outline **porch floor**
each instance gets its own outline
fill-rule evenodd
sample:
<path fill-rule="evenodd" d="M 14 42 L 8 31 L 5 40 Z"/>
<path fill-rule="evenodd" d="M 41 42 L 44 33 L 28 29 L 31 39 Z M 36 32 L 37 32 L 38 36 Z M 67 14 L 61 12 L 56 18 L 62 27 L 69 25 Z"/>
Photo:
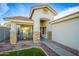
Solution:
<path fill-rule="evenodd" d="M 31 41 L 21 41 L 19 42 L 14 45 L 13 45 L 9 43 L 0 43 L 0 52 L 8 51 L 21 49 L 32 47 L 33 47 L 33 42 Z"/>

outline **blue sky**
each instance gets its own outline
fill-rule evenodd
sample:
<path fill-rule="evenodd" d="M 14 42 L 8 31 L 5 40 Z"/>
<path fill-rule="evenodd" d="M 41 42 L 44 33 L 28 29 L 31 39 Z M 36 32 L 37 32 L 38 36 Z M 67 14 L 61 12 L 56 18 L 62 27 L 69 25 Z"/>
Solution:
<path fill-rule="evenodd" d="M 32 5 L 33 6 L 41 5 L 42 4 L 29 3 L 5 3 L 7 4 L 3 3 L 0 3 L 0 21 L 3 21 L 2 17 L 3 18 L 13 16 L 29 16 Z M 71 8 L 77 6 L 79 6 L 79 3 L 50 3 L 52 4 L 47 4 L 51 7 L 55 10 L 56 10 L 57 13 L 61 13 L 59 12 L 66 10 L 67 8 Z"/>

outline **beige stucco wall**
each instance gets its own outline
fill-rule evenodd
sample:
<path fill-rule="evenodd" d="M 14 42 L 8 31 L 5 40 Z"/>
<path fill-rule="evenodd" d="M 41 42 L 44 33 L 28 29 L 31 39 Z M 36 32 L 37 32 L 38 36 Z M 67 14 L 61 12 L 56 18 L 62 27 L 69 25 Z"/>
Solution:
<path fill-rule="evenodd" d="M 79 17 L 77 18 L 75 18 L 68 21 L 61 22 L 56 24 L 52 24 L 52 40 L 60 43 L 68 46 L 75 49 L 79 50 L 79 32 L 78 34 L 79 30 Z"/>

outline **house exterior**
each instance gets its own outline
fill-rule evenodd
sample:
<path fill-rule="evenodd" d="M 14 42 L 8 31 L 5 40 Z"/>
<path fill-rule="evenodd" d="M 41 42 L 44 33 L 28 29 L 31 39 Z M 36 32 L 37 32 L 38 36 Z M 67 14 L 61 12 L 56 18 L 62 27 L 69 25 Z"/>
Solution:
<path fill-rule="evenodd" d="M 11 44 L 15 44 L 17 43 L 17 39 L 18 33 L 17 35 L 18 29 L 23 33 L 20 33 L 24 35 L 22 36 L 23 35 L 19 35 L 20 38 L 24 37 L 22 38 L 26 40 L 29 38 L 29 35 L 33 40 L 34 43 L 40 43 L 42 38 L 44 38 L 48 40 L 49 41 L 55 41 L 60 43 L 64 45 L 66 45 L 72 48 L 79 50 L 79 46 L 78 48 L 79 42 L 79 33 L 77 33 L 79 29 L 79 7 L 77 7 L 72 10 L 69 9 L 69 11 L 58 14 L 56 11 L 49 6 L 47 5 L 40 5 L 42 6 L 38 6 L 32 7 L 30 14 L 30 15 L 29 17 L 19 16 L 10 17 L 4 18 L 6 20 L 11 22 L 10 28 L 11 26 L 10 33 L 10 42 Z M 73 11 L 74 9 L 74 13 Z"/>

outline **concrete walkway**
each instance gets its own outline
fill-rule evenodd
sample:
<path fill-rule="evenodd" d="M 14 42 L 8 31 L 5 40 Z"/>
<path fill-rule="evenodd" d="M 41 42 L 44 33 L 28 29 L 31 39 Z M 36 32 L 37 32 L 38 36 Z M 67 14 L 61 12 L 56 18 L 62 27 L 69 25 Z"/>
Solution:
<path fill-rule="evenodd" d="M 41 42 L 45 44 L 54 51 L 59 55 L 64 56 L 74 56 L 76 55 L 72 53 L 56 45 L 50 41 L 45 40 L 41 40 L 43 41 Z"/>

